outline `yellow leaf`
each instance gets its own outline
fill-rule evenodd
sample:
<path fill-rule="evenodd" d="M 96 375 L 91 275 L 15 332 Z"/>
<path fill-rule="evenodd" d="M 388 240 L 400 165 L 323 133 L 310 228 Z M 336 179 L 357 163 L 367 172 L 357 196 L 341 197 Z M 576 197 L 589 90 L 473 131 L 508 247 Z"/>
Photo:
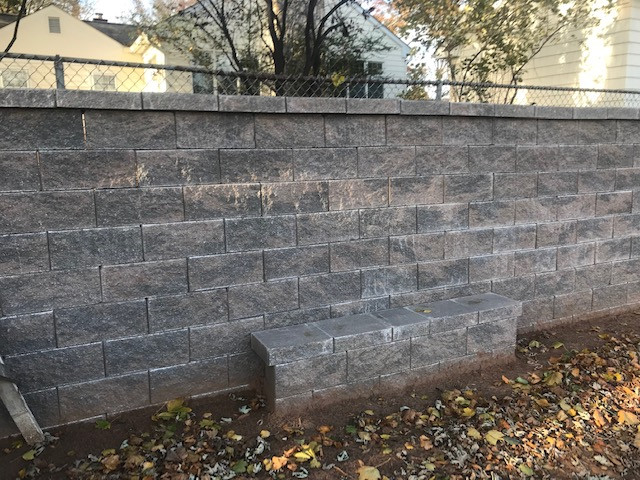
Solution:
<path fill-rule="evenodd" d="M 519 467 L 520 471 L 524 474 L 528 476 L 530 476 L 534 475 L 534 472 L 528 465 L 524 464 L 520 464 Z"/>
<path fill-rule="evenodd" d="M 357 470 L 358 476 L 358 480 L 381 480 L 381 475 L 379 471 L 376 467 L 366 466 L 362 466 Z"/>
<path fill-rule="evenodd" d="M 183 406 L 185 400 L 181 399 L 175 399 L 168 402 L 166 408 L 168 412 L 174 411 L 178 409 Z"/>
<path fill-rule="evenodd" d="M 404 445 L 405 449 L 410 450 L 414 449 L 414 447 L 411 443 L 407 442 Z"/>
<path fill-rule="evenodd" d="M 304 462 L 309 460 L 313 457 L 306 451 L 302 452 L 298 452 L 294 454 L 294 457 L 298 460 Z"/>
<path fill-rule="evenodd" d="M 422 448 L 427 451 L 433 448 L 433 445 L 430 439 L 425 435 L 422 435 L 419 437 L 421 449 Z"/>
<path fill-rule="evenodd" d="M 104 466 L 107 471 L 112 471 L 117 469 L 120 463 L 120 460 L 119 455 L 110 455 L 102 460 L 101 462 Z"/>
<path fill-rule="evenodd" d="M 603 415 L 602 414 L 599 410 L 594 410 L 593 415 L 595 422 L 598 427 L 603 427 L 607 422 Z"/>
<path fill-rule="evenodd" d="M 504 434 L 496 430 L 491 430 L 485 434 L 485 437 L 486 441 L 492 445 L 496 445 L 498 441 L 502 440 L 504 438 Z"/>
<path fill-rule="evenodd" d="M 561 384 L 563 378 L 563 374 L 560 372 L 552 372 L 544 381 L 545 385 L 552 386 Z"/>
<path fill-rule="evenodd" d="M 153 462 L 144 462 L 142 466 L 143 471 L 146 470 L 152 469 L 154 466 Z"/>
<path fill-rule="evenodd" d="M 288 460 L 286 457 L 282 456 L 281 457 L 273 456 L 271 460 L 271 465 L 273 470 L 279 470 L 285 466 L 287 464 Z"/>
<path fill-rule="evenodd" d="M 325 435 L 331 431 L 332 429 L 332 427 L 327 425 L 323 425 L 318 427 L 317 428 L 318 432 L 324 435 Z"/>
<path fill-rule="evenodd" d="M 34 460 L 35 456 L 35 450 L 29 450 L 22 455 L 22 458 L 27 461 L 29 461 Z"/>
<path fill-rule="evenodd" d="M 467 407 L 465 407 L 462 411 L 461 413 L 463 417 L 470 418 L 474 416 L 476 412 L 474 409 Z"/>
<path fill-rule="evenodd" d="M 374 414 L 375 413 L 371 410 L 365 410 L 364 413 L 368 415 L 373 416 Z"/>
<path fill-rule="evenodd" d="M 476 429 L 472 427 L 469 427 L 467 431 L 467 436 L 474 439 L 478 440 L 481 439 L 481 435 L 479 431 Z"/>
<path fill-rule="evenodd" d="M 620 424 L 637 425 L 640 421 L 636 415 L 630 412 L 625 411 L 621 409 L 618 413 L 618 421 Z"/>
<path fill-rule="evenodd" d="M 501 376 L 502 381 L 506 384 L 510 384 L 511 382 L 506 376 L 502 375 L 502 378 Z"/>
<path fill-rule="evenodd" d="M 267 430 L 261 430 L 260 435 L 261 438 L 267 438 L 271 435 L 269 431 Z"/>
<path fill-rule="evenodd" d="M 541 399 L 535 399 L 536 404 L 540 406 L 541 407 L 546 408 L 550 406 L 549 401 L 543 398 L 539 398 Z"/>

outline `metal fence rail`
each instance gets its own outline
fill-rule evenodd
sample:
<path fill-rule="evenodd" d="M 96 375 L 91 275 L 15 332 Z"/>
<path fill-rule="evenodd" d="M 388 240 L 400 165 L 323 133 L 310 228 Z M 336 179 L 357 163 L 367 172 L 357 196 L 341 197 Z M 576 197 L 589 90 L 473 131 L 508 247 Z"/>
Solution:
<path fill-rule="evenodd" d="M 329 77 L 311 77 L 213 70 L 195 66 L 151 64 L 24 54 L 0 54 L 0 88 L 74 89 L 99 91 L 208 93 L 234 95 L 370 98 L 401 98 L 419 100 L 442 100 L 458 102 L 484 102 L 527 105 L 583 107 L 591 106 L 606 107 L 640 107 L 640 91 L 629 90 L 582 89 L 578 88 L 455 82 L 439 80 L 413 80 L 388 78 L 381 76 L 347 77 L 336 74 Z"/>

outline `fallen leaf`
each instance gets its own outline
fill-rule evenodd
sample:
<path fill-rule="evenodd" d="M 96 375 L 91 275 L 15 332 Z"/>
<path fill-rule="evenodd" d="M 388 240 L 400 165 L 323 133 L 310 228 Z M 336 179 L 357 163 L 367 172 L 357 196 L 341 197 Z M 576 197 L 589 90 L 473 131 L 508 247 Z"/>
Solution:
<path fill-rule="evenodd" d="M 504 434 L 496 430 L 489 430 L 485 435 L 485 440 L 492 445 L 496 445 L 498 441 L 502 440 L 504 438 Z"/>
<path fill-rule="evenodd" d="M 519 470 L 524 474 L 528 476 L 530 476 L 534 475 L 534 471 L 527 465 L 523 463 L 519 465 Z"/>
<path fill-rule="evenodd" d="M 27 461 L 29 461 L 34 460 L 35 456 L 35 450 L 29 450 L 22 455 L 22 458 Z"/>
<path fill-rule="evenodd" d="M 379 471 L 376 467 L 368 466 L 362 466 L 357 470 L 358 476 L 358 480 L 381 480 L 381 475 Z"/>
<path fill-rule="evenodd" d="M 624 411 L 625 410 L 622 410 L 618 411 L 618 420 L 619 424 L 637 425 L 640 421 L 636 415 L 630 412 Z"/>
<path fill-rule="evenodd" d="M 607 422 L 606 420 L 600 411 L 596 409 L 593 413 L 593 417 L 597 426 L 599 427 L 603 427 Z"/>

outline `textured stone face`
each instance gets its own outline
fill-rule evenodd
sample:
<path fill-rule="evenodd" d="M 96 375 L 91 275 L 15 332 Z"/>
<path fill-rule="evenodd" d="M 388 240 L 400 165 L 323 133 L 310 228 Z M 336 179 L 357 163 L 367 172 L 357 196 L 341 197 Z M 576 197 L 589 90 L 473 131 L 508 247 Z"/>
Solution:
<path fill-rule="evenodd" d="M 171 149 L 176 147 L 176 123 L 172 112 L 144 112 L 138 111 L 130 112 L 111 110 L 90 110 L 85 113 L 86 133 L 88 146 L 93 149 L 116 149 L 121 148 L 154 149 L 164 148 Z"/>
<path fill-rule="evenodd" d="M 116 301 L 133 299 L 159 295 L 167 295 L 183 293 L 187 293 L 187 270 L 186 260 L 172 260 L 104 267 L 102 271 L 103 297 L 108 301 Z"/>
<path fill-rule="evenodd" d="M 181 188 L 146 188 L 144 189 L 125 189 L 101 190 L 96 192 L 96 209 L 98 226 L 110 226 L 149 223 L 175 222 L 184 220 L 184 209 Z"/>
<path fill-rule="evenodd" d="M 175 114 L 175 126 L 179 148 L 251 148 L 255 147 L 253 115 L 241 114 L 230 113 L 226 114 L 193 112 Z"/>
<path fill-rule="evenodd" d="M 0 171 L 4 172 L 0 180 L 0 192 L 8 191 L 35 190 L 40 189 L 39 171 L 36 152 L 0 152 Z"/>
<path fill-rule="evenodd" d="M 214 150 L 138 150 L 136 154 L 137 165 L 136 174 L 137 181 L 140 186 L 162 186 L 185 185 L 217 183 L 220 178 L 218 162 L 218 152 Z"/>

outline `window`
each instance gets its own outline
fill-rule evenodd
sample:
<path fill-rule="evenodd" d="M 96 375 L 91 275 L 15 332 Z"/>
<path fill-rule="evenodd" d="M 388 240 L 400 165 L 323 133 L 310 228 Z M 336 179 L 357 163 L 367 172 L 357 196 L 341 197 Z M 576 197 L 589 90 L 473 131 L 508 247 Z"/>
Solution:
<path fill-rule="evenodd" d="M 115 75 L 107 74 L 93 74 L 93 90 L 100 91 L 116 91 L 116 79 Z"/>
<path fill-rule="evenodd" d="M 61 33 L 60 17 L 48 17 L 49 32 L 57 34 Z"/>
<path fill-rule="evenodd" d="M 9 69 L 3 71 L 0 75 L 0 87 L 5 88 L 28 88 L 28 84 L 29 76 L 28 72 L 21 70 L 13 70 Z"/>
<path fill-rule="evenodd" d="M 371 81 L 353 84 L 350 86 L 349 96 L 352 98 L 384 98 L 384 86 L 381 82 Z M 382 75 L 383 71 L 383 64 L 380 62 L 367 62 L 363 61 L 356 64 L 355 71 L 355 75 L 371 76 L 373 77 Z"/>

